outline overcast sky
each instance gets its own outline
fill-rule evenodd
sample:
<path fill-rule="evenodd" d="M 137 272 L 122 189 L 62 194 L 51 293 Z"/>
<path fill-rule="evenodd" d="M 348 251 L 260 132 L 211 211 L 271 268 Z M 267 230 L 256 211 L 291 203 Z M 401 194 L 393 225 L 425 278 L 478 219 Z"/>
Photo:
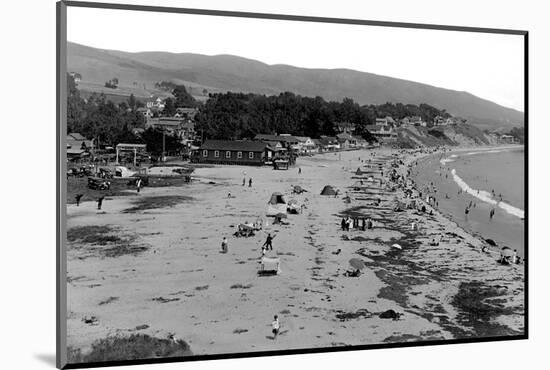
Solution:
<path fill-rule="evenodd" d="M 449 89 L 465 91 L 508 107 L 523 111 L 524 89 L 524 48 L 522 36 L 381 27 L 251 19 L 117 10 L 111 10 L 69 7 L 67 13 L 67 32 L 69 41 L 103 49 L 112 49 L 132 52 L 145 51 L 189 52 L 209 55 L 230 54 L 257 60 L 269 64 L 285 64 L 308 68 L 346 68 L 420 82 Z"/>

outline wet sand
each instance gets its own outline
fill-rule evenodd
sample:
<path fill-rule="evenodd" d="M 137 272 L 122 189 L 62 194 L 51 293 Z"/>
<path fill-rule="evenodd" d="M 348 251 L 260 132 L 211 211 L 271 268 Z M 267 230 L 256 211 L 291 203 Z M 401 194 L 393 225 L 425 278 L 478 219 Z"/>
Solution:
<path fill-rule="evenodd" d="M 319 155 L 299 159 L 297 166 L 287 171 L 275 171 L 267 167 L 218 166 L 196 169 L 193 184 L 176 187 L 144 188 L 140 194 L 105 199 L 102 211 L 97 211 L 94 201 L 68 207 L 68 228 L 106 226 L 117 241 L 94 246 L 78 238 L 68 243 L 68 346 L 87 351 L 94 340 L 117 334 L 123 335 L 138 332 L 165 338 L 169 332 L 188 342 L 195 355 L 353 345 L 523 334 L 524 265 L 504 266 L 495 263 L 496 255 L 481 253 L 482 242 L 436 212 L 432 216 L 413 210 L 393 212 L 395 199 L 404 200 L 402 190 L 389 191 L 380 182 L 379 163 L 386 173 L 395 152 L 385 149 Z M 306 206 L 302 214 L 288 216 L 288 225 L 269 225 L 249 239 L 231 236 L 239 223 L 265 217 L 267 201 L 276 190 Z M 260 249 L 268 232 L 275 234 L 273 255 L 281 258 L 281 274 L 273 277 L 258 277 Z M 371 216 L 375 222 L 372 230 L 343 232 L 340 228 L 341 217 L 346 214 Z M 367 266 L 359 277 L 344 277 L 350 258 L 362 258 Z M 279 314 L 281 333 L 277 340 L 272 340 L 270 324 L 274 314 Z M 341 191 L 337 198 L 318 195 L 325 184 L 333 185 Z M 400 320 L 382 319 L 378 315 L 389 308 L 403 314 Z M 103 249 L 123 244 L 128 254 L 105 254 Z M 299 185 L 310 191 L 300 195 L 291 195 L 291 185 Z M 225 236 L 229 239 L 229 253 L 220 253 L 221 239 Z M 253 179 L 253 187 L 242 186 L 243 171 Z M 443 236 L 438 247 L 427 245 L 434 236 Z M 96 322 L 87 325 L 82 318 L 95 316 Z M 356 190 L 352 185 L 361 178 L 365 185 Z M 407 163 L 415 158 L 402 152 L 401 158 Z M 411 231 L 411 220 L 416 220 L 420 230 Z M 361 176 L 354 175 L 358 166 L 368 173 Z M 352 199 L 349 204 L 343 200 L 346 190 Z M 366 167 L 362 161 L 371 158 L 372 168 Z M 374 198 L 381 198 L 380 206 L 371 205 Z M 390 247 L 395 242 L 402 246 L 401 250 Z M 407 167 L 397 169 L 403 174 Z"/>

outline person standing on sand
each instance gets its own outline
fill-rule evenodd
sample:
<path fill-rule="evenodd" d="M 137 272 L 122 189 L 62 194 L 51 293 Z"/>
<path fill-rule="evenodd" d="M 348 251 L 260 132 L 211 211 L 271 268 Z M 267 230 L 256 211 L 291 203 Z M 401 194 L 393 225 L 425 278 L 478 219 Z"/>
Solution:
<path fill-rule="evenodd" d="M 136 182 L 137 192 L 138 193 L 139 193 L 141 188 L 142 182 L 141 178 L 138 178 Z"/>
<path fill-rule="evenodd" d="M 492 219 L 494 217 L 495 211 L 493 207 L 490 212 L 490 219 Z"/>
<path fill-rule="evenodd" d="M 280 324 L 278 319 L 278 315 L 274 315 L 274 319 L 271 325 L 272 325 L 272 329 L 273 337 L 274 341 L 276 339 L 280 329 Z"/>
<path fill-rule="evenodd" d="M 301 174 L 302 172 L 301 167 L 299 167 L 299 169 L 298 173 Z"/>
<path fill-rule="evenodd" d="M 252 178 L 250 178 L 249 181 L 249 187 L 252 187 Z"/>
<path fill-rule="evenodd" d="M 98 205 L 97 209 L 100 210 L 101 210 L 102 205 L 104 198 L 104 196 L 103 196 L 99 198 L 98 199 Z"/>
<path fill-rule="evenodd" d="M 227 253 L 228 251 L 228 242 L 226 237 L 223 237 L 221 245 L 222 253 Z"/>
<path fill-rule="evenodd" d="M 245 186 L 246 182 L 246 178 L 244 176 L 243 179 L 242 186 Z"/>
<path fill-rule="evenodd" d="M 342 218 L 341 223 L 341 227 L 342 231 L 345 231 L 346 227 L 346 219 L 344 218 Z"/>
<path fill-rule="evenodd" d="M 272 244 L 272 240 L 273 240 L 275 236 L 272 237 L 270 233 L 268 233 L 268 235 L 265 242 L 264 242 L 263 246 L 265 246 L 267 250 L 273 250 Z"/>
<path fill-rule="evenodd" d="M 76 201 L 76 205 L 79 206 L 80 201 L 83 196 L 83 194 L 77 194 L 75 197 Z"/>

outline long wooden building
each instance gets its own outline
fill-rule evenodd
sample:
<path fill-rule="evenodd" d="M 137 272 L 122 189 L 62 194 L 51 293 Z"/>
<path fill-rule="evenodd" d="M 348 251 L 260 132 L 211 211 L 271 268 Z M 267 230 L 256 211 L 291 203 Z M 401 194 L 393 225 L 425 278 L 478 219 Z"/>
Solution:
<path fill-rule="evenodd" d="M 192 155 L 191 160 L 194 163 L 224 164 L 237 165 L 254 165 L 258 166 L 263 165 L 271 160 L 273 156 L 273 149 L 266 143 L 258 141 L 251 141 L 243 140 L 239 141 L 223 140 L 206 140 L 199 149 L 195 150 Z"/>

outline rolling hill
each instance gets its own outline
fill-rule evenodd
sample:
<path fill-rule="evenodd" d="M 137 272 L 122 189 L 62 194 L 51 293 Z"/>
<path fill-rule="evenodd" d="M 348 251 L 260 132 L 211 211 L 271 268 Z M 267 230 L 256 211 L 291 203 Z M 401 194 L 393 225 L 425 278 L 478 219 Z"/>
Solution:
<path fill-rule="evenodd" d="M 209 56 L 189 53 L 147 52 L 132 53 L 119 51 L 98 49 L 68 42 L 67 54 L 68 70 L 78 72 L 83 76 L 81 88 L 85 90 L 87 86 L 101 86 L 106 81 L 117 76 L 121 86 L 128 91 L 136 90 L 136 96 L 144 96 L 158 92 L 154 87 L 155 82 L 168 81 L 184 84 L 193 95 L 205 98 L 206 93 L 231 91 L 240 92 L 249 92 L 269 95 L 287 91 L 306 96 L 321 96 L 328 100 L 341 100 L 345 97 L 351 97 L 360 104 L 381 104 L 389 101 L 415 104 L 426 103 L 441 109 L 446 109 L 449 113 L 467 118 L 469 122 L 481 128 L 498 129 L 506 129 L 524 124 L 523 112 L 508 108 L 465 92 L 440 88 L 416 82 L 346 69 L 309 69 L 283 65 L 269 65 L 258 61 L 230 55 Z"/>

